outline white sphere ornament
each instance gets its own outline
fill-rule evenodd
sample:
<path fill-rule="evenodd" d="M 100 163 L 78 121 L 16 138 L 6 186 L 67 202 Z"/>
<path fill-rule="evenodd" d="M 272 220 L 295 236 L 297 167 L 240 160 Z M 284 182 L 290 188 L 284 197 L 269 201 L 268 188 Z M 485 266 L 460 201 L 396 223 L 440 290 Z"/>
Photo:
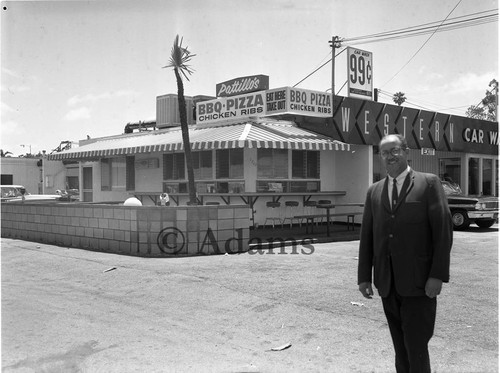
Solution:
<path fill-rule="evenodd" d="M 124 205 L 125 206 L 142 206 L 142 202 L 138 199 L 134 197 L 132 197 L 125 200 Z"/>

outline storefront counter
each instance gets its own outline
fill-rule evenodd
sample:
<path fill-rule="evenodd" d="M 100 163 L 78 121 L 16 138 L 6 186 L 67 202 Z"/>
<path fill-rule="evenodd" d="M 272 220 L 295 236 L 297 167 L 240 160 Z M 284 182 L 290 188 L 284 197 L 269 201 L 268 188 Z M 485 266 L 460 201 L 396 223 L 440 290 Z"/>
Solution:
<path fill-rule="evenodd" d="M 310 201 L 315 200 L 319 200 L 331 197 L 341 197 L 347 195 L 346 191 L 323 191 L 319 192 L 253 192 L 231 193 L 198 193 L 197 198 L 200 205 L 217 203 L 223 205 L 235 205 L 243 203 L 251 208 L 251 220 L 254 226 L 265 223 L 256 219 L 255 215 L 265 216 L 266 212 L 261 209 L 266 209 L 265 204 L 260 204 L 256 209 L 256 202 L 260 199 L 266 202 L 279 202 L 283 198 L 292 197 L 302 199 L 302 203 L 297 212 L 301 214 L 305 213 L 305 205 Z M 138 192 L 133 195 L 142 202 L 147 201 L 153 202 L 157 206 L 160 200 L 160 193 L 142 192 Z M 171 205 L 181 205 L 181 200 L 185 205 L 189 200 L 189 193 L 173 193 L 169 195 Z M 283 211 L 279 214 L 284 215 Z M 283 205 L 281 208 L 284 209 Z"/>
<path fill-rule="evenodd" d="M 279 202 L 282 197 L 288 197 L 297 196 L 302 197 L 304 203 L 305 202 L 310 201 L 312 197 L 345 196 L 347 192 L 343 191 L 323 191 L 319 192 L 253 192 L 231 193 L 197 193 L 198 203 L 203 204 L 207 197 L 218 197 L 224 203 L 227 205 L 231 205 L 231 201 L 239 198 L 246 204 L 253 208 L 256 201 L 261 197 L 269 197 L 274 202 Z M 149 200 L 158 206 L 160 199 L 160 193 L 144 192 L 136 192 L 132 194 L 143 203 L 145 199 Z M 189 200 L 189 193 L 173 193 L 169 195 L 170 201 L 172 201 L 179 206 L 181 198 Z"/>

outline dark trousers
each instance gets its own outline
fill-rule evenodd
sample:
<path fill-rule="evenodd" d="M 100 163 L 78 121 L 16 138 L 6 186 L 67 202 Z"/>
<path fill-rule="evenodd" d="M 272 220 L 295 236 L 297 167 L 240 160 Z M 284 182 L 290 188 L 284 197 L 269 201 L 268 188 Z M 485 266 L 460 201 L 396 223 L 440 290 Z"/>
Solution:
<path fill-rule="evenodd" d="M 382 298 L 383 307 L 388 323 L 395 351 L 396 360 L 395 364 L 397 373 L 431 373 L 429 353 L 428 350 L 428 343 L 433 334 L 435 322 L 437 302 L 436 298 L 432 299 L 426 296 L 412 297 L 399 296 L 393 285 L 389 296 Z"/>

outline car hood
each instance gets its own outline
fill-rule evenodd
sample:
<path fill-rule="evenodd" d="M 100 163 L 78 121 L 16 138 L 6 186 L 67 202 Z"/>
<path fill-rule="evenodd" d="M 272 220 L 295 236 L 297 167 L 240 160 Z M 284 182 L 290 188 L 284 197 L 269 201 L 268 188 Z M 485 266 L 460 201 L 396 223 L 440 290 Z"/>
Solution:
<path fill-rule="evenodd" d="M 24 196 L 25 201 L 34 201 L 53 200 L 58 200 L 62 197 L 59 195 L 42 195 L 28 194 Z M 14 197 L 12 198 L 4 198 L 3 197 L 2 202 L 10 202 L 23 201 L 22 197 Z"/>

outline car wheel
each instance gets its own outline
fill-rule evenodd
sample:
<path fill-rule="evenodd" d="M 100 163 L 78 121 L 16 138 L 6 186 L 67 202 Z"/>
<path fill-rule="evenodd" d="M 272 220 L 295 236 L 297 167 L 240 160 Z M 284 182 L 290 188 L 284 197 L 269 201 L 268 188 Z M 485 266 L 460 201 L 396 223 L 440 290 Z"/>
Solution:
<path fill-rule="evenodd" d="M 495 222 L 495 220 L 493 219 L 485 219 L 481 220 L 477 220 L 475 223 L 481 228 L 490 228 Z"/>
<path fill-rule="evenodd" d="M 464 230 L 468 228 L 470 224 L 470 221 L 468 217 L 466 212 L 460 211 L 455 211 L 453 212 L 452 213 L 452 220 L 454 228 L 454 229 L 459 230 Z"/>

